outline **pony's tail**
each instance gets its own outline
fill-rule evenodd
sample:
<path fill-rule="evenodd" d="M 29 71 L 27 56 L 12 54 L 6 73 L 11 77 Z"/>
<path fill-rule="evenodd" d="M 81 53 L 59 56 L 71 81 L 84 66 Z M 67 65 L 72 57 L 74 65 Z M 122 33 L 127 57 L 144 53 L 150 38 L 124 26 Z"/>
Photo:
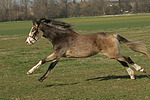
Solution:
<path fill-rule="evenodd" d="M 148 50 L 145 45 L 145 44 L 138 42 L 130 41 L 121 36 L 117 34 L 113 35 L 116 37 L 119 42 L 123 43 L 127 46 L 132 50 L 136 52 L 141 52 L 139 53 L 145 54 L 150 60 L 150 54 L 149 56 Z"/>

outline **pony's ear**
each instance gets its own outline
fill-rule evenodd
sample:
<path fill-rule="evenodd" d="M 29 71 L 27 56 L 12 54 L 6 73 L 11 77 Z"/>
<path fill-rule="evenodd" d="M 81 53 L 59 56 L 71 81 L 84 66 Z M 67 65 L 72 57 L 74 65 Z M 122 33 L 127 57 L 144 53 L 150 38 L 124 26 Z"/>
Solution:
<path fill-rule="evenodd" d="M 34 20 L 32 22 L 34 26 L 38 26 L 38 21 Z"/>
<path fill-rule="evenodd" d="M 43 22 L 48 23 L 52 22 L 52 20 L 51 19 L 47 19 Z"/>
<path fill-rule="evenodd" d="M 42 22 L 49 23 L 53 21 L 51 19 L 41 18 L 40 21 Z"/>

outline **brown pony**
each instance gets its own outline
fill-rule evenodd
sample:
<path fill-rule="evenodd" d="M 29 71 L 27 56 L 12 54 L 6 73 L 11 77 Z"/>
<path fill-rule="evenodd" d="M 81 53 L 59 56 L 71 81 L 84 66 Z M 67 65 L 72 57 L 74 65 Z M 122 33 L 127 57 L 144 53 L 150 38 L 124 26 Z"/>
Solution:
<path fill-rule="evenodd" d="M 99 53 L 103 53 L 108 57 L 111 59 L 114 59 L 121 63 L 126 69 L 126 70 L 130 76 L 130 77 L 133 81 L 135 79 L 134 72 L 128 65 L 127 63 L 131 64 L 137 71 L 140 71 L 146 73 L 146 71 L 140 66 L 136 64 L 132 61 L 130 57 L 123 56 L 120 52 L 119 42 L 123 43 L 128 46 L 131 50 L 142 53 L 148 56 L 149 57 L 147 48 L 143 44 L 136 42 L 130 41 L 117 34 L 97 33 L 87 35 L 83 35 L 79 34 L 74 31 L 69 23 L 62 22 L 60 21 L 50 20 L 43 18 L 37 21 L 33 21 L 33 26 L 26 41 L 27 45 L 31 45 L 37 41 L 42 37 L 46 38 L 52 43 L 53 47 L 53 53 L 47 57 L 42 60 L 38 61 L 40 62 L 32 68 L 26 74 L 30 75 L 38 69 L 44 63 L 52 61 L 47 71 L 39 80 L 41 82 L 47 77 L 49 73 L 54 67 L 58 62 L 60 58 L 64 57 L 71 58 L 82 58 L 89 57 L 95 55 Z"/>

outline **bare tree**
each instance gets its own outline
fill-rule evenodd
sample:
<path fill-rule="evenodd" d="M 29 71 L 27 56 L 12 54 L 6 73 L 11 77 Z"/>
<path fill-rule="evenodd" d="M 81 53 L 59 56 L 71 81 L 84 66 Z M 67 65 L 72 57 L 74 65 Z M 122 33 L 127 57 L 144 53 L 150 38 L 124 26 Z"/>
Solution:
<path fill-rule="evenodd" d="M 104 15 L 105 14 L 105 10 L 106 6 L 105 0 L 91 0 L 92 6 L 93 11 L 92 9 L 92 15 Z"/>
<path fill-rule="evenodd" d="M 139 0 L 138 3 L 138 8 L 139 12 L 145 13 L 149 13 L 150 11 L 150 0 Z"/>
<path fill-rule="evenodd" d="M 28 7 L 30 0 L 21 0 L 21 5 L 20 3 L 22 14 L 22 18 L 23 20 L 28 19 Z"/>
<path fill-rule="evenodd" d="M 61 13 L 60 16 L 63 17 L 68 17 L 69 11 L 68 13 L 69 7 L 69 3 L 71 3 L 71 0 L 60 0 Z"/>
<path fill-rule="evenodd" d="M 45 17 L 46 18 L 70 17 L 89 16 L 98 16 L 108 14 L 117 14 L 122 13 L 119 11 L 132 11 L 135 13 L 143 12 L 146 13 L 150 12 L 150 0 L 133 0 L 131 4 L 131 1 L 129 0 L 119 0 L 119 1 L 114 3 L 114 2 L 106 0 L 79 0 L 83 2 L 80 2 L 76 0 L 0 0 L 0 21 L 4 21 L 23 20 L 32 19 L 32 17 L 39 18 Z"/>
<path fill-rule="evenodd" d="M 135 10 L 132 10 L 136 13 L 140 12 L 139 11 L 139 3 L 138 5 L 139 1 L 140 0 L 134 0 L 135 4 L 134 8 L 133 9 Z"/>
<path fill-rule="evenodd" d="M 48 17 L 52 18 L 56 18 L 60 16 L 60 10 L 61 10 L 58 2 L 56 1 L 58 0 L 49 0 L 49 3 L 47 9 L 48 9 L 47 16 Z"/>
<path fill-rule="evenodd" d="M 47 1 L 43 0 L 45 1 L 39 0 L 34 0 L 33 11 L 34 15 L 36 18 L 47 17 L 47 4 L 48 6 Z"/>
<path fill-rule="evenodd" d="M 1 21 L 4 21 L 8 19 L 7 17 L 8 13 L 8 8 L 6 4 L 6 1 L 4 0 L 0 0 L 1 12 L 0 16 L 1 14 L 0 18 L 1 16 Z"/>
<path fill-rule="evenodd" d="M 19 20 L 19 8 L 20 8 L 16 0 L 14 0 L 12 9 L 13 9 L 12 13 L 13 11 L 12 17 L 13 15 L 13 20 Z"/>
<path fill-rule="evenodd" d="M 119 9 L 121 15 L 122 13 L 122 7 L 121 0 L 118 0 L 119 4 L 119 7 L 120 11 Z"/>

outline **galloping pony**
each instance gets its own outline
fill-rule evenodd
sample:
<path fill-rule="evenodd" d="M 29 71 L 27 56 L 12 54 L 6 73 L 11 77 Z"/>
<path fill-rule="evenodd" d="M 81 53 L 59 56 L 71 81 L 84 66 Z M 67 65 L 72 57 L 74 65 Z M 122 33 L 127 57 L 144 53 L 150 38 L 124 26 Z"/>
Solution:
<path fill-rule="evenodd" d="M 131 49 L 131 50 L 142 53 L 150 57 L 148 53 L 148 51 L 144 44 L 137 42 L 130 41 L 121 36 L 117 34 L 100 33 L 96 33 L 85 35 L 78 34 L 78 33 L 73 30 L 71 24 L 64 22 L 49 19 L 41 18 L 43 19 L 33 21 L 33 26 L 30 31 L 28 36 L 26 42 L 28 45 L 32 45 L 42 37 L 46 38 L 52 43 L 53 47 L 53 53 L 45 58 L 41 60 L 26 73 L 30 76 L 34 72 L 43 64 L 47 62 L 51 62 L 51 63 L 46 72 L 39 80 L 41 82 L 47 77 L 49 73 L 55 66 L 62 57 L 73 58 L 84 58 L 92 56 L 100 53 L 104 53 L 105 55 L 111 59 L 115 59 L 125 67 L 131 79 L 133 80 L 135 79 L 134 72 L 129 66 L 128 64 L 130 64 L 138 71 L 146 73 L 145 69 L 133 62 L 130 57 L 127 57 L 121 54 L 120 49 L 119 43 L 123 43 Z"/>

